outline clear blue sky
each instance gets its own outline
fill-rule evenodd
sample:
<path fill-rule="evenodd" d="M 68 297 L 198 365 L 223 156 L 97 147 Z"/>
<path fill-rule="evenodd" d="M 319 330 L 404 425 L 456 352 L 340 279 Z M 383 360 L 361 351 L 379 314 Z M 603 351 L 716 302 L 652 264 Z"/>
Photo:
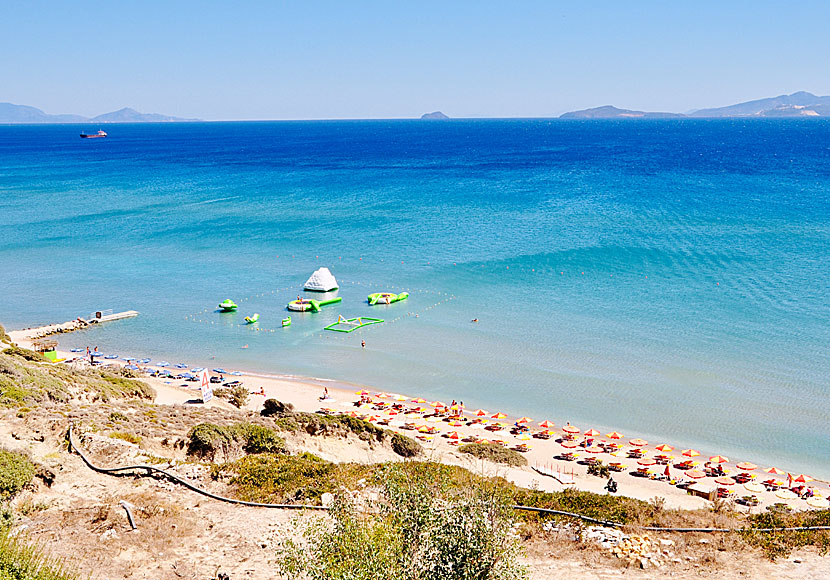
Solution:
<path fill-rule="evenodd" d="M 214 119 L 408 118 L 439 109 L 453 117 L 500 117 L 553 116 L 569 110 L 611 104 L 626 108 L 680 112 L 801 90 L 830 95 L 830 2 L 688 2 L 552 1 L 334 2 L 231 2 L 23 1 L 1 0 L 0 100 L 36 106 L 50 113 L 98 114 L 126 106 L 149 112 Z"/>

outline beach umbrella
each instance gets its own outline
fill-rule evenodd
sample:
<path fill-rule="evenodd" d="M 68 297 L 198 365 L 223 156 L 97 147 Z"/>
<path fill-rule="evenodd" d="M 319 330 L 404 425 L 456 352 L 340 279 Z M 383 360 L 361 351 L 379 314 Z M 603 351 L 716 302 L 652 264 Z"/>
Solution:
<path fill-rule="evenodd" d="M 408 400 L 407 399 L 407 397 L 399 394 L 393 394 L 392 396 L 395 400 L 400 402 Z"/>
<path fill-rule="evenodd" d="M 758 466 L 750 462 L 742 462 L 735 465 L 738 469 L 746 471 L 750 471 L 756 469 L 757 467 Z"/>
<path fill-rule="evenodd" d="M 429 431 L 430 431 L 431 427 L 426 425 L 422 425 L 417 427 L 417 431 L 422 432 L 420 433 L 425 433 Z"/>
<path fill-rule="evenodd" d="M 447 435 L 448 439 L 457 440 L 461 438 L 460 434 L 456 431 L 452 431 L 454 432 L 451 432 Z"/>
<path fill-rule="evenodd" d="M 131 361 L 136 360 L 135 357 L 127 356 L 126 356 L 122 359 L 128 362 Z M 77 349 L 73 349 L 73 352 L 77 351 L 75 350 Z"/>
<path fill-rule="evenodd" d="M 475 415 L 481 417 L 487 416 L 489 413 L 486 411 L 482 409 L 478 409 L 472 413 Z"/>
<path fill-rule="evenodd" d="M 763 469 L 764 472 L 777 475 L 782 475 L 786 473 L 786 472 L 775 467 L 771 467 Z"/>
<path fill-rule="evenodd" d="M 355 394 L 361 396 L 368 395 L 371 393 L 368 391 L 364 390 L 360 390 L 355 393 Z"/>
<path fill-rule="evenodd" d="M 765 491 L 765 487 L 761 483 L 755 482 L 749 482 L 751 483 L 744 484 L 744 488 L 750 492 L 757 493 Z"/>
<path fill-rule="evenodd" d="M 629 441 L 629 444 L 635 446 L 641 447 L 647 445 L 648 443 L 647 441 L 642 439 L 637 438 Z"/>
<path fill-rule="evenodd" d="M 533 421 L 532 420 L 532 419 L 528 417 L 522 417 L 516 421 L 516 424 L 521 424 L 525 423 Z"/>
<path fill-rule="evenodd" d="M 389 396 L 387 393 L 381 392 L 380 393 L 376 393 L 376 395 L 375 396 L 379 398 L 389 398 Z"/>
<path fill-rule="evenodd" d="M 782 489 L 775 492 L 776 497 L 787 500 L 791 500 L 798 499 L 798 496 L 793 492 L 788 489 Z"/>
<path fill-rule="evenodd" d="M 623 435 L 622 434 L 615 431 L 614 432 L 608 433 L 606 436 L 610 439 L 622 439 Z"/>
<path fill-rule="evenodd" d="M 507 415 L 503 413 L 499 412 L 498 412 L 491 416 L 491 418 L 496 419 L 503 419 L 507 417 Z"/>
<path fill-rule="evenodd" d="M 428 402 L 424 399 L 419 397 L 419 398 L 412 399 L 411 402 L 413 402 L 419 404 L 427 403 Z"/>
<path fill-rule="evenodd" d="M 455 420 L 448 423 L 450 424 L 448 425 L 456 427 L 462 426 L 465 424 L 461 421 L 459 421 Z"/>
<path fill-rule="evenodd" d="M 475 442 L 479 444 L 486 444 L 490 442 L 486 439 L 476 439 Z"/>
<path fill-rule="evenodd" d="M 554 423 L 551 422 L 547 420 L 545 420 L 540 423 L 539 422 L 539 426 L 545 429 L 548 429 L 554 427 Z"/>
<path fill-rule="evenodd" d="M 561 442 L 561 447 L 571 448 L 575 448 L 579 445 L 574 441 L 565 441 Z"/>
<path fill-rule="evenodd" d="M 807 499 L 806 503 L 812 507 L 825 509 L 830 507 L 830 501 L 824 498 L 818 496 L 814 496 Z"/>
<path fill-rule="evenodd" d="M 661 444 L 656 447 L 656 450 L 663 452 L 669 452 L 675 449 L 671 446 L 666 444 Z"/>
<path fill-rule="evenodd" d="M 584 432 L 584 436 L 589 437 L 595 437 L 600 435 L 600 432 L 594 429 L 590 429 Z"/>
<path fill-rule="evenodd" d="M 576 427 L 569 424 L 564 427 L 563 426 L 563 431 L 574 434 L 580 432 L 580 429 Z"/>
<path fill-rule="evenodd" d="M 139 368 L 137 365 L 130 364 L 125 366 L 125 368 L 129 370 L 139 370 Z"/>
<path fill-rule="evenodd" d="M 446 407 L 446 404 L 440 401 L 434 401 L 430 403 L 431 406 L 436 408 L 443 407 L 441 408 Z"/>
<path fill-rule="evenodd" d="M 714 463 L 724 463 L 729 461 L 730 460 L 726 457 L 719 455 L 715 455 L 717 456 L 712 456 L 709 458 L 709 462 Z"/>
<path fill-rule="evenodd" d="M 802 474 L 799 475 L 793 478 L 794 483 L 795 482 L 806 483 L 814 480 L 812 477 Z"/>
<path fill-rule="evenodd" d="M 685 476 L 695 479 L 697 479 L 705 477 L 705 473 L 695 469 L 692 469 L 685 472 Z"/>
<path fill-rule="evenodd" d="M 720 477 L 713 480 L 718 484 L 727 486 L 736 484 L 734 479 L 727 477 Z"/>
<path fill-rule="evenodd" d="M 701 454 L 697 451 L 693 449 L 687 449 L 682 451 L 682 455 L 688 457 L 695 457 L 700 455 Z"/>
<path fill-rule="evenodd" d="M 646 459 L 642 459 L 637 462 L 639 465 L 648 466 L 654 465 L 657 462 L 653 459 L 647 458 Z"/>
<path fill-rule="evenodd" d="M 601 447 L 597 445 L 593 445 L 588 447 L 587 448 L 586 446 L 585 451 L 589 453 L 603 453 L 604 449 Z"/>

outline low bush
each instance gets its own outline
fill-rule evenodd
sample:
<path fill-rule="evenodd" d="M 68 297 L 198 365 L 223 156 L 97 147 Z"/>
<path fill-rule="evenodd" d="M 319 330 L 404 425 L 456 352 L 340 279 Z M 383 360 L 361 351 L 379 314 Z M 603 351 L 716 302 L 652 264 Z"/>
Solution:
<path fill-rule="evenodd" d="M 422 446 L 415 440 L 399 433 L 393 433 L 391 440 L 391 447 L 394 452 L 399 455 L 406 458 L 410 458 L 418 456 L 422 451 Z"/>
<path fill-rule="evenodd" d="M 273 430 L 258 424 L 245 424 L 243 436 L 245 443 L 244 448 L 245 452 L 250 454 L 267 453 L 286 453 L 285 440 L 277 435 Z"/>
<path fill-rule="evenodd" d="M 114 432 L 109 434 L 109 437 L 122 440 L 133 444 L 140 445 L 143 439 L 138 435 L 126 432 Z"/>
<path fill-rule="evenodd" d="M 816 546 L 820 554 L 824 555 L 830 552 L 830 531 L 826 530 L 783 531 L 767 532 L 752 531 L 761 528 L 811 527 L 830 526 L 830 510 L 817 510 L 789 513 L 784 513 L 769 509 L 765 512 L 749 516 L 747 530 L 741 533 L 743 539 L 751 545 L 760 548 L 764 553 L 766 557 L 773 561 L 781 557 L 786 557 L 795 549 L 807 546 Z"/>
<path fill-rule="evenodd" d="M 76 574 L 69 572 L 61 562 L 48 557 L 37 547 L 26 543 L 19 537 L 11 538 L 7 533 L 0 531 L 0 579 L 7 580 L 75 580 L 79 578 Z"/>
<path fill-rule="evenodd" d="M 27 457 L 19 453 L 6 450 L 0 449 L 0 500 L 9 500 L 19 493 L 22 489 L 32 481 L 35 473 L 35 466 Z"/>
<path fill-rule="evenodd" d="M 6 355 L 21 358 L 28 361 L 35 362 L 51 362 L 43 354 L 27 349 L 22 348 L 16 345 L 11 345 L 3 350 L 2 353 Z"/>
<path fill-rule="evenodd" d="M 294 411 L 294 405 L 290 403 L 284 403 L 275 399 L 271 398 L 264 401 L 263 409 L 260 412 L 261 415 L 266 417 L 270 416 L 279 415 L 290 413 Z"/>
<path fill-rule="evenodd" d="M 221 452 L 226 459 L 233 455 L 236 450 L 240 448 L 249 454 L 266 453 L 286 453 L 285 440 L 278 436 L 276 432 L 261 425 L 240 422 L 232 425 L 222 426 L 210 423 L 202 423 L 195 426 L 188 432 L 188 453 L 203 458 L 214 460 L 217 454 Z"/>
<path fill-rule="evenodd" d="M 460 452 L 469 454 L 475 457 L 512 466 L 523 466 L 527 464 L 526 458 L 519 453 L 513 450 L 507 449 L 498 444 L 486 443 L 473 443 L 464 445 L 459 448 Z"/>

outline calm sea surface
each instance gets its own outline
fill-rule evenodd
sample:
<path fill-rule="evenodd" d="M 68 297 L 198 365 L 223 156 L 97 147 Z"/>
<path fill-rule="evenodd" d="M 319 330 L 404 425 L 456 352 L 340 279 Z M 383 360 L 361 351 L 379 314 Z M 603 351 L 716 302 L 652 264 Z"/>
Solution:
<path fill-rule="evenodd" d="M 140 310 L 138 318 L 60 338 L 63 347 L 95 345 L 108 352 L 271 373 L 324 377 L 443 400 L 462 399 L 466 405 L 601 428 L 830 478 L 830 123 L 823 121 L 683 121 L 593 122 L 534 120 L 433 122 L 389 121 L 111 125 L 108 139 L 80 140 L 78 126 L 0 126 L 0 321 L 10 328 L 62 321 L 100 309 Z M 327 265 L 341 282 L 343 302 L 318 314 L 294 314 L 290 329 L 278 324 L 312 270 Z M 347 335 L 321 330 L 337 316 L 378 315 L 388 321 Z M 412 294 L 407 302 L 372 308 L 364 300 L 369 291 L 404 290 Z M 216 314 L 216 303 L 229 296 L 242 306 L 237 314 Z M 261 314 L 258 329 L 241 326 L 243 316 Z"/>

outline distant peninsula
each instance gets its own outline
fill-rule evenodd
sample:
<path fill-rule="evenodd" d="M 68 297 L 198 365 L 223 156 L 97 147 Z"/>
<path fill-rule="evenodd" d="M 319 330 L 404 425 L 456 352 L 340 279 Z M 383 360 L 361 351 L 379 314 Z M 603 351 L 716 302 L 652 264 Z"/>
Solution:
<path fill-rule="evenodd" d="M 189 119 L 153 113 L 141 113 L 131 108 L 126 108 L 92 117 L 70 114 L 48 114 L 40 109 L 34 107 L 9 103 L 0 103 L 0 124 L 47 124 L 70 123 L 135 123 L 158 122 L 186 122 L 199 121 L 199 119 Z"/>
<path fill-rule="evenodd" d="M 696 110 L 685 114 L 677 113 L 650 112 L 622 109 L 609 105 L 565 113 L 559 117 L 563 119 L 653 119 L 686 118 L 805 118 L 830 117 L 830 96 L 818 96 L 802 91 L 791 94 L 749 101 L 722 107 Z"/>
<path fill-rule="evenodd" d="M 421 116 L 420 119 L 425 120 L 447 120 L 451 118 L 446 115 L 440 111 L 434 111 L 436 112 L 426 113 Z"/>

